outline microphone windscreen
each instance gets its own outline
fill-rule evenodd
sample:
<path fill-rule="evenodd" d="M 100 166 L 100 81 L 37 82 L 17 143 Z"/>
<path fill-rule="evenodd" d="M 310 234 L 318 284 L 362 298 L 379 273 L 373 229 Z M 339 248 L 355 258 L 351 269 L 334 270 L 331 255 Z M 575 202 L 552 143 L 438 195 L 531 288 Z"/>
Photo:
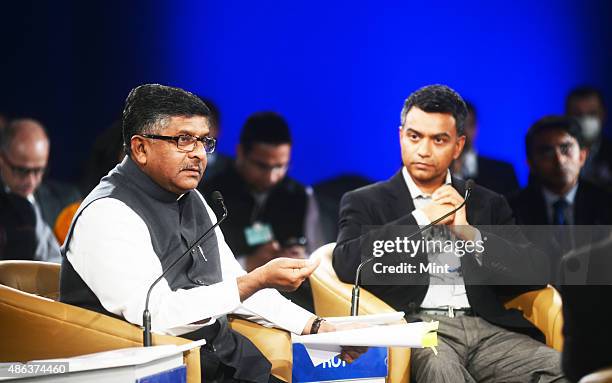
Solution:
<path fill-rule="evenodd" d="M 475 181 L 474 183 L 473 179 L 468 179 L 465 185 L 466 191 L 469 190 L 473 189 L 474 185 L 475 187 Z"/>
<path fill-rule="evenodd" d="M 223 198 L 222 194 L 218 191 L 213 191 L 211 194 L 211 199 L 217 204 L 222 204 L 224 199 Z"/>

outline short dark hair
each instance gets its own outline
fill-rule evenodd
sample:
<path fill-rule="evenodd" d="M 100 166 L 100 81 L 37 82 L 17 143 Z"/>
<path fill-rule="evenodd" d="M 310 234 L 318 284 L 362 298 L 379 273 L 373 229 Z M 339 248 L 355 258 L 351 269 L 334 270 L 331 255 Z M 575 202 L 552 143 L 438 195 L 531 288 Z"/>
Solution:
<path fill-rule="evenodd" d="M 576 119 L 571 117 L 551 115 L 552 116 L 545 116 L 534 123 L 529 129 L 525 138 L 525 145 L 527 158 L 531 160 L 533 153 L 535 137 L 547 131 L 556 130 L 563 131 L 576 139 L 581 149 L 584 145 L 584 141 L 580 124 Z"/>
<path fill-rule="evenodd" d="M 165 127 L 170 117 L 182 116 L 189 117 L 197 116 L 210 117 L 210 111 L 204 102 L 192 93 L 179 88 L 155 84 L 145 84 L 132 89 L 126 99 L 123 114 L 122 126 L 124 146 L 129 156 L 131 152 L 130 145 L 131 137 L 137 134 L 150 133 L 160 130 Z"/>
<path fill-rule="evenodd" d="M 438 113 L 451 114 L 455 118 L 457 133 L 459 136 L 464 135 L 464 126 L 467 115 L 467 108 L 465 102 L 459 94 L 448 86 L 439 84 L 424 86 L 414 92 L 405 100 L 401 115 L 401 126 L 404 126 L 405 122 L 406 116 L 412 107 L 416 107 L 428 113 Z"/>
<path fill-rule="evenodd" d="M 254 144 L 260 143 L 276 145 L 287 144 L 291 144 L 292 140 L 288 124 L 282 116 L 276 112 L 267 111 L 255 113 L 248 117 L 243 126 L 240 136 L 240 143 L 245 153 L 250 152 Z"/>
<path fill-rule="evenodd" d="M 594 96 L 598 99 L 603 109 L 605 109 L 605 104 L 603 94 L 600 90 L 594 87 L 590 86 L 580 86 L 575 88 L 570 91 L 566 98 L 565 107 L 566 113 L 570 112 L 569 111 L 570 104 L 574 101 L 578 99 L 582 99 Z"/>

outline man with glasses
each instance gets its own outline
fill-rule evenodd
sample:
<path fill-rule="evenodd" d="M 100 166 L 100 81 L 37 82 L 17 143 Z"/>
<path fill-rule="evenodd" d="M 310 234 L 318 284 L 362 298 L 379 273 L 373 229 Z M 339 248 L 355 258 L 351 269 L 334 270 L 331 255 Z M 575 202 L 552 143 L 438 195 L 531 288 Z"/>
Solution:
<path fill-rule="evenodd" d="M 28 200 L 33 208 L 35 215 L 36 249 L 33 259 L 44 261 L 57 262 L 61 260 L 58 243 L 52 231 L 57 217 L 64 207 L 81 198 L 76 189 L 60 183 L 43 179 L 49 156 L 50 144 L 46 132 L 40 123 L 31 119 L 19 119 L 11 122 L 0 134 L 0 193 L 11 193 Z M 22 258 L 29 258 L 23 254 L 7 254 L 3 257 Z"/>
<path fill-rule="evenodd" d="M 231 313 L 244 315 L 259 323 L 279 327 L 298 334 L 334 331 L 335 327 L 285 299 L 274 289 L 295 290 L 312 272 L 318 264 L 302 260 L 283 258 L 275 260 L 247 274 L 236 261 L 219 228 L 206 237 L 199 238 L 216 223 L 216 215 L 196 188 L 204 173 L 208 154 L 215 149 L 215 140 L 209 137 L 208 108 L 198 97 L 181 89 L 158 85 L 142 85 L 132 90 L 127 98 L 123 114 L 123 136 L 127 155 L 84 200 L 74 218 L 62 250 L 64 258 L 61 271 L 60 301 L 121 318 L 142 326 L 142 315 L 149 285 L 166 271 L 165 277 L 154 288 L 150 297 L 152 331 L 192 339 L 207 339 L 207 345 L 200 354 L 203 382 L 248 381 L 262 383 L 275 380 L 270 374 L 270 364 L 249 340 L 229 329 L 226 314 Z M 228 201 L 230 216 L 239 210 Z M 358 355 L 348 350 L 345 358 L 350 360 Z M 169 266 L 178 261 L 174 269 Z"/>
<path fill-rule="evenodd" d="M 241 131 L 235 166 L 201 185 L 206 197 L 214 190 L 220 190 L 234 211 L 222 225 L 229 246 L 247 270 L 252 270 L 278 257 L 306 258 L 307 237 L 312 237 L 308 231 L 307 221 L 311 220 L 316 211 L 316 205 L 304 186 L 295 180 L 287 176 L 291 156 L 292 142 L 289 126 L 283 117 L 273 112 L 259 112 L 250 116 L 246 121 Z M 308 310 L 314 310 L 308 281 L 296 291 L 284 295 Z"/>

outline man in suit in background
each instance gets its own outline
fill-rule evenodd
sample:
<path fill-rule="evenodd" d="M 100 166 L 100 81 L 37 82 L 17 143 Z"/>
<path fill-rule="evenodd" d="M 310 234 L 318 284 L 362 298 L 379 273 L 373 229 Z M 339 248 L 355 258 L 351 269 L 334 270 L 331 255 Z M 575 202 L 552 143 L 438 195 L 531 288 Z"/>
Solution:
<path fill-rule="evenodd" d="M 478 127 L 477 112 L 473 104 L 466 102 L 468 113 L 465 123 L 465 146 L 459 158 L 453 162 L 453 175 L 457 176 L 465 180 L 472 179 L 478 184 L 498 193 L 506 195 L 519 189 L 518 181 L 512 164 L 484 156 L 478 153 L 475 147 L 475 143 L 478 132 Z"/>
<path fill-rule="evenodd" d="M 580 126 L 576 120 L 561 116 L 548 116 L 539 120 L 528 130 L 525 140 L 526 153 L 531 175 L 528 186 L 509 198 L 517 223 L 525 225 L 605 225 L 612 223 L 612 195 L 593 183 L 580 177 L 580 173 L 587 157 L 587 153 Z"/>
<path fill-rule="evenodd" d="M 610 191 L 612 188 L 612 140 L 605 136 L 604 129 L 607 118 L 607 110 L 602 93 L 598 89 L 588 86 L 582 86 L 574 89 L 567 95 L 565 109 L 566 115 L 578 119 L 580 124 L 585 147 L 589 150 L 585 164 L 582 170 L 582 176 L 590 181 L 605 187 Z"/>
<path fill-rule="evenodd" d="M 61 258 L 59 250 L 59 245 L 52 231 L 58 215 L 67 205 L 80 199 L 80 195 L 76 189 L 55 181 L 43 180 L 43 176 L 47 165 L 50 147 L 49 139 L 42 125 L 37 121 L 30 119 L 13 120 L 1 133 L 0 140 L 0 193 L 12 193 L 26 199 L 32 204 L 35 214 L 37 244 L 34 260 L 60 262 Z"/>
<path fill-rule="evenodd" d="M 396 309 L 405 311 L 412 318 L 439 321 L 437 357 L 428 349 L 413 349 L 411 359 L 412 378 L 419 382 L 532 381 L 549 382 L 565 381 L 560 370 L 558 352 L 520 332 L 533 335 L 538 332 L 517 312 L 503 308 L 504 299 L 526 290 L 527 286 L 475 285 L 470 281 L 508 281 L 540 273 L 548 266 L 541 264 L 542 259 L 534 257 L 517 227 L 513 225 L 512 213 L 504 197 L 480 186 L 474 186 L 469 203 L 434 227 L 438 231 L 465 243 L 487 239 L 484 249 L 466 252 L 447 274 L 456 283 L 450 284 L 436 282 L 446 277 L 430 272 L 420 274 L 376 275 L 376 264 L 370 269 L 375 276 L 369 282 L 364 275 L 365 287 Z M 404 167 L 390 179 L 348 193 L 342 198 L 339 224 L 340 230 L 333 256 L 333 266 L 342 281 L 354 284 L 356 270 L 360 262 L 369 257 L 363 244 L 371 237 L 390 239 L 400 230 L 410 233 L 461 206 L 464 201 L 466 183 L 450 177 L 449 167 L 460 155 L 465 143 L 464 125 L 467 112 L 464 101 L 454 90 L 442 85 L 432 85 L 420 89 L 408 97 L 402 110 L 399 136 Z M 430 265 L 433 259 L 444 259 L 445 251 L 432 251 L 416 253 L 412 261 Z M 490 233 L 472 225 L 509 225 Z"/>

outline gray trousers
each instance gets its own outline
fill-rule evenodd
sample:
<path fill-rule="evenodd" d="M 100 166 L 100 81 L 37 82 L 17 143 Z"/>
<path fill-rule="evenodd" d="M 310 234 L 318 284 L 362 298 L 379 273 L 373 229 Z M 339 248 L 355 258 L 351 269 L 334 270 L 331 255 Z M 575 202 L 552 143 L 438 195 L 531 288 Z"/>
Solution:
<path fill-rule="evenodd" d="M 512 332 L 494 325 L 479 317 L 465 316 L 450 318 L 440 315 L 421 314 L 420 317 L 425 321 L 439 321 L 437 356 L 429 349 L 412 349 L 411 360 L 411 381 L 419 383 L 436 382 L 506 382 L 568 382 L 561 372 L 559 352 L 525 335 Z"/>

